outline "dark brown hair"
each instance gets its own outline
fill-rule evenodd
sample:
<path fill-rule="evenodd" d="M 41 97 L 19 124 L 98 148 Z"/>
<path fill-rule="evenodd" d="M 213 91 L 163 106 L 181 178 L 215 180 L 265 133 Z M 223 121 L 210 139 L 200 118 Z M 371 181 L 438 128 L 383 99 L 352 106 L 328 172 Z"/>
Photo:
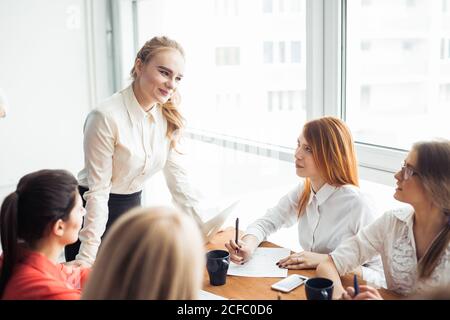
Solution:
<path fill-rule="evenodd" d="M 15 265 L 20 257 L 18 253 L 18 240 L 23 241 L 25 246 L 31 246 L 38 240 L 45 236 L 45 233 L 51 225 L 61 218 L 65 222 L 69 217 L 71 211 L 75 205 L 78 183 L 74 176 L 70 173 L 64 170 L 42 170 L 28 174 L 21 178 L 15 191 L 7 196 L 2 204 L 0 214 L 0 230 L 3 255 L 3 261 L 0 273 L 0 297 L 1 297 Z"/>

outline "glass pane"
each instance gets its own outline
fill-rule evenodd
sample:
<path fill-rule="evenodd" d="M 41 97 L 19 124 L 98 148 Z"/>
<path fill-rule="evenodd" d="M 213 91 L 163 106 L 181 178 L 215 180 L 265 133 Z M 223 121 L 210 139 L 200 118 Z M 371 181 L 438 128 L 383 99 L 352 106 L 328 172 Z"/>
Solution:
<path fill-rule="evenodd" d="M 279 61 L 280 63 L 284 63 L 286 62 L 285 55 L 285 43 L 283 42 L 279 42 Z"/>
<path fill-rule="evenodd" d="M 413 142 L 438 137 L 450 137 L 448 122 L 450 115 L 449 89 L 450 81 L 450 60 L 448 56 L 450 33 L 450 22 L 445 1 L 409 0 L 353 0 L 347 2 L 347 51 L 346 118 L 357 141 L 372 144 L 408 150 Z"/>
<path fill-rule="evenodd" d="M 273 42 L 269 42 L 265 41 L 264 44 L 264 53 L 263 51 L 264 57 L 264 63 L 273 63 Z"/>
<path fill-rule="evenodd" d="M 292 42 L 291 43 L 291 62 L 294 63 L 301 63 L 301 42 L 299 41 L 294 41 Z"/>
<path fill-rule="evenodd" d="M 143 0 L 137 2 L 139 46 L 143 45 L 145 41 L 156 35 L 166 35 L 176 40 L 184 47 L 186 54 L 186 66 L 184 77 L 179 89 L 182 99 L 181 111 L 188 121 L 188 127 L 256 141 L 295 148 L 296 139 L 306 118 L 305 106 L 306 72 L 305 46 L 306 40 L 305 0 L 196 0 L 197 10 L 192 10 L 192 1 L 180 0 Z"/>
<path fill-rule="evenodd" d="M 263 0 L 263 12 L 266 13 L 272 13 L 273 11 L 273 0 Z"/>

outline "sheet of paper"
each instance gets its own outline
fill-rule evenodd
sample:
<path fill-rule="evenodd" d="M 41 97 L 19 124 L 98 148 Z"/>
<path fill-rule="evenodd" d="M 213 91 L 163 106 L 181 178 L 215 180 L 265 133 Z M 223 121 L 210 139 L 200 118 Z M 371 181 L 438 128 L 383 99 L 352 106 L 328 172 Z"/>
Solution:
<path fill-rule="evenodd" d="M 249 261 L 242 265 L 238 265 L 232 262 L 230 264 L 227 275 L 254 277 L 286 277 L 288 274 L 288 270 L 286 269 L 279 268 L 276 264 L 279 260 L 286 257 L 290 254 L 290 250 L 285 248 L 257 248 L 254 253 L 252 257 Z"/>
<path fill-rule="evenodd" d="M 200 300 L 228 300 L 227 298 L 211 293 L 207 291 L 201 290 L 200 291 L 198 298 Z"/>

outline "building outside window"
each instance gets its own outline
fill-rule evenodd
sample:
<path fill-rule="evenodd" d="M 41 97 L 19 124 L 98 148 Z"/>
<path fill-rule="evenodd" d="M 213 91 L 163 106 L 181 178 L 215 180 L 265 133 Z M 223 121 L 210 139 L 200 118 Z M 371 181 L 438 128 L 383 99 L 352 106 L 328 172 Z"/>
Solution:
<path fill-rule="evenodd" d="M 450 34 L 450 26 L 443 12 L 443 8 L 438 2 L 421 0 L 411 1 L 398 0 L 386 1 L 372 1 L 368 7 L 368 0 L 347 1 L 346 89 L 345 96 L 346 103 L 345 108 L 346 119 L 358 142 L 390 148 L 408 150 L 413 142 L 438 137 L 450 137 L 447 123 L 450 116 L 450 104 L 443 108 L 439 102 L 446 99 L 446 84 L 450 78 L 450 65 L 446 62 L 449 44 L 446 37 L 442 38 L 441 34 Z M 409 8 L 405 15 L 403 3 Z M 370 54 L 367 53 L 370 46 Z"/>

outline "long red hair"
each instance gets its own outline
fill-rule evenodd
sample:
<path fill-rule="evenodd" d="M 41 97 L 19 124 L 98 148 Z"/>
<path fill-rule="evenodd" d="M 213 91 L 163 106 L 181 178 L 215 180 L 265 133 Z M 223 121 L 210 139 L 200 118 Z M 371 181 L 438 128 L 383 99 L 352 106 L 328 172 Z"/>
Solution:
<path fill-rule="evenodd" d="M 303 136 L 308 142 L 312 150 L 312 155 L 316 166 L 327 184 L 338 187 L 348 184 L 359 186 L 358 177 L 357 161 L 356 156 L 353 139 L 350 131 L 346 124 L 340 119 L 333 117 L 324 117 L 307 122 L 303 128 Z M 311 181 L 306 177 L 303 191 L 299 201 L 299 216 L 304 213 L 311 193 Z"/>

